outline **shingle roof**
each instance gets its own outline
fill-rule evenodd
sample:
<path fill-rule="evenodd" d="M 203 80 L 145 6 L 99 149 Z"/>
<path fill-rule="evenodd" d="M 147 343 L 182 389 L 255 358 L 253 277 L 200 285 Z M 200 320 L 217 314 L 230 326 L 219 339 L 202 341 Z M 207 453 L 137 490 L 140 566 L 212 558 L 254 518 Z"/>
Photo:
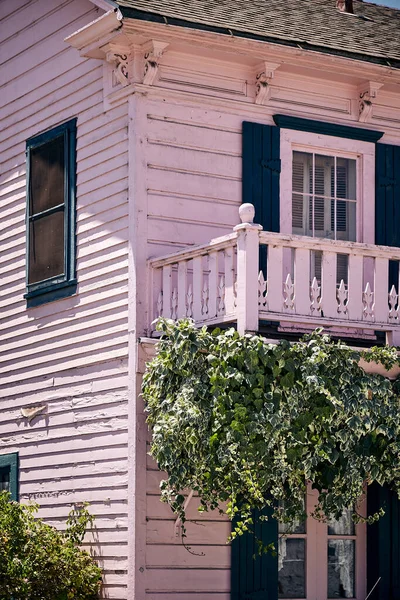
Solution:
<path fill-rule="evenodd" d="M 234 35 L 259 39 L 282 44 L 295 45 L 339 55 L 349 56 L 361 60 L 385 64 L 400 68 L 400 10 L 368 3 L 361 0 L 354 0 L 354 15 L 339 12 L 336 8 L 336 0 L 116 0 L 122 13 L 126 17 L 165 22 L 165 18 L 172 24 L 217 31 L 224 33 L 231 31 Z"/>

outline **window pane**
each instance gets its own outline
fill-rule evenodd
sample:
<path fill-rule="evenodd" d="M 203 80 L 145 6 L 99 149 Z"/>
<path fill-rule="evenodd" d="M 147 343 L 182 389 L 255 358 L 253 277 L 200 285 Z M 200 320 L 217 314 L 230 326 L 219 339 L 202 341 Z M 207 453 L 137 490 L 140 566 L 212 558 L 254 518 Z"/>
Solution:
<path fill-rule="evenodd" d="M 352 201 L 336 200 L 331 200 L 331 228 L 333 232 L 336 227 L 336 240 L 356 241 L 356 203 Z"/>
<path fill-rule="evenodd" d="M 33 215 L 37 214 L 64 202 L 64 137 L 60 136 L 49 142 L 31 150 L 30 181 L 30 189 L 31 201 L 30 214 Z"/>
<path fill-rule="evenodd" d="M 341 517 L 337 520 L 333 520 L 328 522 L 328 535 L 355 535 L 355 526 L 352 517 L 353 509 L 345 509 Z"/>
<path fill-rule="evenodd" d="M 305 168 L 304 170 L 305 161 L 309 162 L 308 161 L 308 155 L 304 153 L 294 152 L 293 155 L 293 168 L 292 181 L 293 191 L 303 193 L 307 190 L 304 189 L 304 176 Z"/>
<path fill-rule="evenodd" d="M 332 170 L 334 167 L 334 157 L 321 155 L 315 155 L 315 195 L 331 196 L 331 177 L 330 177 Z"/>
<path fill-rule="evenodd" d="M 0 469 L 0 492 L 3 491 L 9 491 L 10 489 L 10 473 L 9 469 Z"/>
<path fill-rule="evenodd" d="M 29 263 L 29 283 L 33 283 L 47 279 L 64 273 L 64 209 L 50 215 L 42 217 L 30 223 L 30 240 Z"/>
<path fill-rule="evenodd" d="M 298 229 L 303 233 L 304 227 L 303 220 L 304 222 L 303 215 L 303 211 L 304 203 L 307 199 L 301 194 L 297 194 L 293 193 L 292 200 L 292 224 L 293 232 L 296 233 Z"/>
<path fill-rule="evenodd" d="M 351 159 L 337 158 L 336 183 L 336 198 L 344 198 L 354 200 L 356 199 L 356 161 Z"/>
<path fill-rule="evenodd" d="M 328 598 L 354 598 L 355 586 L 354 587 L 355 575 L 355 540 L 328 540 Z"/>
<path fill-rule="evenodd" d="M 278 548 L 279 555 L 278 558 L 278 582 L 279 598 L 305 598 L 305 539 L 286 538 L 284 537 L 279 539 Z"/>
<path fill-rule="evenodd" d="M 278 522 L 278 529 L 279 533 L 294 534 L 302 533 L 306 533 L 306 520 L 300 521 L 297 519 L 290 523 Z M 282 508 L 287 504 L 281 500 L 279 503 L 280 508 Z M 306 499 L 304 498 L 302 502 L 302 507 L 305 512 L 305 505 Z"/>
<path fill-rule="evenodd" d="M 279 533 L 294 534 L 302 533 L 306 533 L 306 522 L 304 521 L 301 522 L 297 520 L 296 520 L 292 523 L 285 523 L 279 522 L 278 529 L 279 529 Z"/>
<path fill-rule="evenodd" d="M 326 218 L 329 214 L 331 202 L 329 199 L 319 198 L 321 197 L 314 197 L 314 235 L 318 237 L 329 238 L 334 239 L 334 231 L 330 227 L 329 220 Z"/>
<path fill-rule="evenodd" d="M 313 235 L 312 224 L 312 197 L 305 195 L 293 194 L 292 199 L 292 229 L 294 234 L 311 236 Z"/>

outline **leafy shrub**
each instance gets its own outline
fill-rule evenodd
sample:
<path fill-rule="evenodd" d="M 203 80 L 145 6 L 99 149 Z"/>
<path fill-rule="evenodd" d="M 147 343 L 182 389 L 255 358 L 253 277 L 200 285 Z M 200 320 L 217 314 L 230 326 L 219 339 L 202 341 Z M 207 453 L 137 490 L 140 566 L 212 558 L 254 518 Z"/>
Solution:
<path fill-rule="evenodd" d="M 354 521 L 362 519 L 357 513 L 358 503 L 368 485 L 375 481 L 382 485 L 387 483 L 400 492 L 400 424 L 399 383 L 382 376 L 365 372 L 359 365 L 360 360 L 380 362 L 388 369 L 399 362 L 394 348 L 377 348 L 360 352 L 317 332 L 292 345 L 283 340 L 278 344 L 269 344 L 259 335 L 240 336 L 234 329 L 208 331 L 205 327 L 198 329 L 188 319 L 177 323 L 161 319 L 157 325 L 164 337 L 159 343 L 157 355 L 149 365 L 143 381 L 143 395 L 152 432 L 151 454 L 168 477 L 161 484 L 161 496 L 185 522 L 184 489 L 197 491 L 201 500 L 200 510 L 215 509 L 225 505 L 228 516 L 236 519 L 232 538 L 252 526 L 252 509 L 272 508 L 274 516 L 287 523 L 304 519 L 304 499 L 309 481 L 319 494 L 319 503 L 314 514 L 317 519 L 339 518 L 344 508 L 354 507 Z M 382 513 L 368 517 L 370 523 Z"/>
<path fill-rule="evenodd" d="M 68 518 L 66 531 L 62 532 L 34 517 L 38 509 L 38 505 L 25 505 L 10 501 L 8 492 L 1 492 L 0 497 L 0 600 L 85 600 L 94 600 L 98 598 L 101 582 L 101 571 L 89 554 L 77 546 L 82 542 L 87 526 L 92 524 L 93 519 L 84 505 L 81 509 L 71 511 Z"/>

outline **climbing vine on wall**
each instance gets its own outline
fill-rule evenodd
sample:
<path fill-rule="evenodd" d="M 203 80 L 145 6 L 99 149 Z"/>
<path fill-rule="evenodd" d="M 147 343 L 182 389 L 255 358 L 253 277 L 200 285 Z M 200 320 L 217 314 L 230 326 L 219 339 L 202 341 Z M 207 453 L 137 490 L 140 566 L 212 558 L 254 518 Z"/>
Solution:
<path fill-rule="evenodd" d="M 395 349 L 387 347 L 358 352 L 341 342 L 334 342 L 318 331 L 293 344 L 284 341 L 270 345 L 259 335 L 240 336 L 234 329 L 209 331 L 205 328 L 197 329 L 189 319 L 178 322 L 159 320 L 158 329 L 163 335 L 155 358 L 149 364 L 143 380 L 143 394 L 152 434 L 151 454 L 168 477 L 161 484 L 161 496 L 185 523 L 185 490 L 191 489 L 198 493 L 201 503 L 200 510 L 223 509 L 234 522 L 233 537 L 252 527 L 252 508 L 262 509 L 269 506 L 277 518 L 288 523 L 305 518 L 303 502 L 308 482 L 318 491 L 319 499 L 314 515 L 318 519 L 339 518 L 345 508 L 354 507 L 353 520 L 360 520 L 358 508 L 365 489 L 373 482 L 390 485 L 400 493 L 400 414 L 399 405 L 400 383 L 376 374 L 366 373 L 359 365 L 359 360 L 381 362 L 388 370 L 399 361 Z M 377 514 L 369 516 L 369 521 L 379 518 Z"/>

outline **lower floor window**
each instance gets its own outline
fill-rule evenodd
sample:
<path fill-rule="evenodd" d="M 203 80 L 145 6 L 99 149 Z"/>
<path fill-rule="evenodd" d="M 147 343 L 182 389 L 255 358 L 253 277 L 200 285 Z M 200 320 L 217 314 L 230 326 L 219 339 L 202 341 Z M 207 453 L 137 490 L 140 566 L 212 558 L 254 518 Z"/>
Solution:
<path fill-rule="evenodd" d="M 5 491 L 9 492 L 12 500 L 18 500 L 19 493 L 18 486 L 18 453 L 9 453 L 11 454 L 0 455 L 0 492 Z"/>
<path fill-rule="evenodd" d="M 340 598 L 364 599 L 366 595 L 366 526 L 362 524 L 353 525 L 352 510 L 346 510 L 339 520 L 325 523 L 317 521 L 310 516 L 304 523 L 296 524 L 290 528 L 286 525 L 279 524 L 278 553 L 278 598 L 322 600 Z M 317 502 L 317 491 L 309 490 L 305 501 L 307 514 L 311 513 Z M 362 511 L 363 507 L 357 509 Z"/>

